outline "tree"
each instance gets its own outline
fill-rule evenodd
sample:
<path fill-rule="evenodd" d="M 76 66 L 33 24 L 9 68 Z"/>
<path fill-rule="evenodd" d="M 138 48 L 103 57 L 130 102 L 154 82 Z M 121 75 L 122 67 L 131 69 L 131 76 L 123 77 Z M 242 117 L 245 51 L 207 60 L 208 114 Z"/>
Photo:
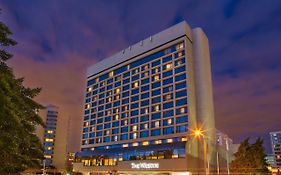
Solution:
<path fill-rule="evenodd" d="M 250 174 L 254 174 L 265 173 L 269 170 L 267 170 L 267 165 L 265 159 L 266 153 L 265 155 L 263 144 L 263 140 L 259 138 L 258 138 L 254 144 L 250 144 L 249 142 L 249 138 L 248 138 L 242 142 L 241 143 L 239 147 L 237 152 L 234 154 L 235 158 L 235 160 L 231 162 L 231 170 L 233 173 Z"/>
<path fill-rule="evenodd" d="M 43 151 L 42 146 L 38 138 L 35 134 L 35 129 L 37 125 L 44 125 L 40 117 L 38 115 L 36 111 L 44 107 L 32 99 L 37 95 L 38 95 L 41 89 L 37 88 L 26 88 L 23 84 L 23 78 L 16 78 L 13 73 L 13 70 L 5 63 L 12 58 L 12 54 L 6 51 L 5 48 L 16 45 L 17 43 L 9 37 L 12 33 L 4 23 L 0 22 L 0 43 L 1 47 L 0 52 L 0 166 L 0 175 L 13 174 L 18 174 L 29 167 L 40 166 L 40 159 L 43 159 Z"/>

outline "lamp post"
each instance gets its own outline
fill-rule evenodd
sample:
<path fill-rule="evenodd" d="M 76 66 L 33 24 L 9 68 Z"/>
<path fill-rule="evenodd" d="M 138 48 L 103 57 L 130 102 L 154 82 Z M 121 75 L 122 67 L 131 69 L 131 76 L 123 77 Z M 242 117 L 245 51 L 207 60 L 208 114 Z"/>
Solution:
<path fill-rule="evenodd" d="M 193 131 L 193 135 L 197 138 L 199 139 L 202 138 L 203 142 L 203 147 L 204 151 L 203 149 L 204 155 L 204 163 L 205 171 L 206 175 L 209 175 L 209 165 L 208 150 L 208 146 L 206 140 L 206 138 L 202 130 L 201 129 L 197 129 Z"/>

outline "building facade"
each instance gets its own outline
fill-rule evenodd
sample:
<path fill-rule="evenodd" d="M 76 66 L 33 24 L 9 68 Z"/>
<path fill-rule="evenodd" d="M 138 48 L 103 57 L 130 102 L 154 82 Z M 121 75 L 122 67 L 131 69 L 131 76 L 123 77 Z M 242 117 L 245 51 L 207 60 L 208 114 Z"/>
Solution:
<path fill-rule="evenodd" d="M 42 166 L 44 164 L 47 170 L 47 171 L 51 171 L 53 172 L 55 171 L 60 172 L 65 171 L 66 167 L 66 162 L 67 158 L 66 153 L 67 131 L 68 126 L 68 122 L 63 118 L 61 113 L 59 113 L 59 109 L 57 106 L 53 105 L 47 105 L 46 104 L 45 109 L 40 110 L 38 114 L 42 119 L 45 124 L 46 127 L 38 126 L 36 130 L 36 134 L 40 140 L 43 146 L 44 152 L 44 162 L 42 162 Z M 42 170 L 35 170 L 39 172 Z"/>
<path fill-rule="evenodd" d="M 74 163 L 74 171 L 89 174 L 101 173 L 130 174 L 154 173 L 175 174 L 188 174 L 196 171 L 209 172 L 216 167 L 216 138 L 215 133 L 211 73 L 208 40 L 201 28 L 191 29 L 186 22 L 182 22 L 144 40 L 90 67 L 87 71 L 87 84 L 85 90 L 85 104 L 81 148 L 81 152 L 76 154 L 76 163 Z M 204 133 L 204 139 L 198 139 L 192 136 L 192 131 L 199 127 Z M 206 145 L 208 150 L 204 152 Z"/>
<path fill-rule="evenodd" d="M 273 168 L 275 168 L 280 169 L 281 172 L 281 132 L 281 131 L 276 131 L 278 132 L 270 132 L 271 141 L 272 151 L 274 158 L 274 163 Z"/>

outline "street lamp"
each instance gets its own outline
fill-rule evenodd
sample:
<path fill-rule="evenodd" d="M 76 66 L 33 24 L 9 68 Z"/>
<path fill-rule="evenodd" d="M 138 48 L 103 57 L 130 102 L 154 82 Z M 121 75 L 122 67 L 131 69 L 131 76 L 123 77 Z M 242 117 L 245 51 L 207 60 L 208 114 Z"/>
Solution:
<path fill-rule="evenodd" d="M 209 167 L 208 152 L 207 143 L 205 139 L 206 138 L 204 134 L 204 131 L 201 129 L 194 129 L 196 130 L 192 130 L 192 135 L 194 135 L 194 137 L 200 139 L 202 137 L 203 142 L 204 154 L 204 168 L 205 166 L 206 175 L 210 174 L 209 173 Z"/>

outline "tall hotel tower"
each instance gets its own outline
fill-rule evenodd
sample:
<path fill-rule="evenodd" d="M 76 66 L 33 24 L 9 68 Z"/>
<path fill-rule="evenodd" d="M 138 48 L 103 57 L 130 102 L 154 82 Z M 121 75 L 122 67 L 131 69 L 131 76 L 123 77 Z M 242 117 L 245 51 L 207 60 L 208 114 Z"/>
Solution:
<path fill-rule="evenodd" d="M 82 135 L 81 150 L 77 155 L 74 165 L 74 171 L 86 174 L 93 174 L 97 173 L 104 174 L 145 174 L 149 173 L 172 174 L 188 174 L 201 171 L 208 174 L 215 165 L 215 131 L 210 59 L 208 40 L 201 28 L 191 29 L 185 21 L 176 25 L 137 43 L 102 61 L 89 67 L 87 71 L 87 84 L 85 88 L 85 106 Z M 199 136 L 193 133 L 197 128 L 201 128 Z"/>

